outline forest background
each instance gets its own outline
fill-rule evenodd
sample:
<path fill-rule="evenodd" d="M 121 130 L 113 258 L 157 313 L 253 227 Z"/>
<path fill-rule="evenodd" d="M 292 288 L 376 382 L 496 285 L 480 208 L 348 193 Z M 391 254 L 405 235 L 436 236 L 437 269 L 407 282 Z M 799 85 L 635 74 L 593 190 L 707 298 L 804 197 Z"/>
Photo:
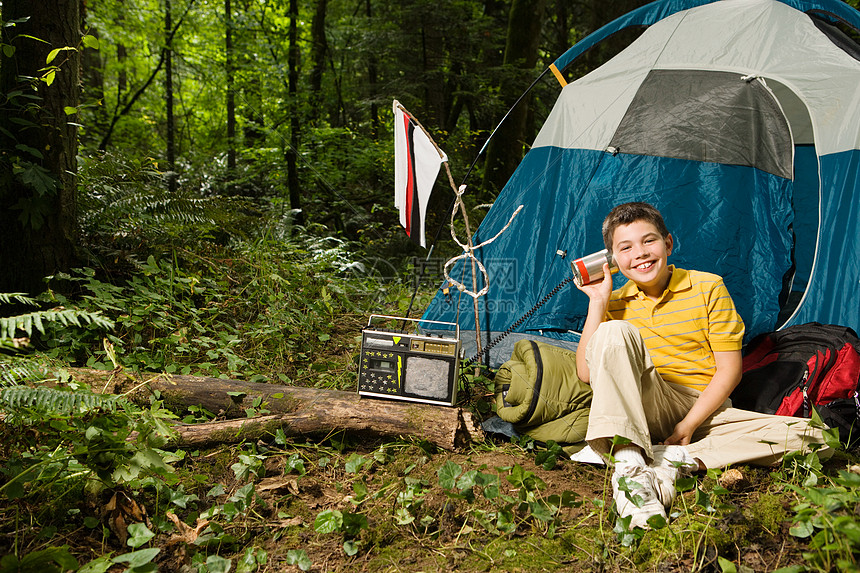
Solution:
<path fill-rule="evenodd" d="M 682 529 L 654 531 L 656 544 L 612 530 L 605 501 L 605 473 L 565 466 L 553 445 L 537 454 L 529 440 L 444 457 L 421 441 L 366 442 L 339 435 L 308 443 L 283 437 L 197 452 L 166 448 L 169 422 L 197 423 L 222 416 L 192 405 L 170 412 L 156 397 L 146 406 L 94 393 L 75 376 L 79 366 L 105 372 L 186 374 L 355 391 L 358 332 L 370 313 L 420 313 L 441 282 L 441 262 L 418 280 L 425 252 L 407 239 L 393 204 L 393 98 L 418 117 L 447 155 L 457 183 L 470 172 L 466 197 L 473 230 L 515 168 L 559 93 L 559 83 L 549 74 L 517 105 L 481 155 L 490 133 L 539 74 L 579 38 L 645 2 L 638 0 L 421 0 L 396 3 L 383 0 L 1 0 L 0 25 L 0 382 L 3 424 L 0 430 L 0 571 L 240 570 L 605 569 L 691 570 L 749 564 L 754 552 L 769 571 L 784 566 L 822 570 L 854 564 L 860 541 L 856 521 L 814 521 L 818 514 L 789 512 L 792 504 L 823 482 L 850 492 L 835 511 L 855 507 L 860 487 L 851 477 L 827 477 L 814 455 L 772 475 L 758 475 L 754 496 L 744 490 L 745 510 L 714 500 L 728 494 L 709 475 L 708 490 L 690 486 Z M 428 240 L 448 220 L 453 194 L 441 175 L 428 210 Z M 594 68 L 631 41 L 624 35 L 591 50 L 569 72 L 571 79 Z M 485 416 L 492 381 L 475 379 L 466 406 Z M 445 231 L 435 251 L 437 263 L 459 253 Z M 713 526 L 725 515 L 735 516 L 731 534 Z M 259 400 L 245 411 L 250 417 L 267 411 Z M 281 480 L 264 490 L 264 479 Z"/>
<path fill-rule="evenodd" d="M 294 223 L 357 244 L 401 269 L 404 257 L 420 254 L 402 239 L 392 201 L 393 161 L 391 100 L 398 99 L 421 120 L 448 155 L 456 179 L 462 178 L 488 136 L 515 101 L 547 65 L 583 35 L 644 2 L 462 1 L 400 4 L 383 2 L 198 0 L 49 2 L 4 1 L 0 84 L 5 98 L 0 127 L 4 143 L 0 179 L 0 250 L 7 267 L 0 280 L 0 292 L 38 292 L 45 276 L 68 270 L 87 259 L 81 251 L 90 234 L 91 201 L 105 203 L 88 176 L 106 169 L 156 172 L 164 181 L 165 199 L 235 198 L 262 216 L 280 215 L 280 227 Z M 559 91 L 555 80 L 541 82 L 503 125 L 470 176 L 472 204 L 489 203 L 512 172 Z M 450 195 L 442 186 L 432 204 L 427 228 L 435 230 L 446 215 Z M 603 60 L 604 54 L 594 53 L 585 58 L 578 72 Z"/>

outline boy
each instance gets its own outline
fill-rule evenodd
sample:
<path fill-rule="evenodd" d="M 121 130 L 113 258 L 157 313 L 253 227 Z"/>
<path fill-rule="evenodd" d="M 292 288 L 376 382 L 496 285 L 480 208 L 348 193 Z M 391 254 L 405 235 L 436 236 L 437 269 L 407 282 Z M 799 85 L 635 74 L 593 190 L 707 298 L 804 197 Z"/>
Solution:
<path fill-rule="evenodd" d="M 614 456 L 613 495 L 620 518 L 631 517 L 630 527 L 647 527 L 647 520 L 656 514 L 665 518 L 675 496 L 674 482 L 679 473 L 738 463 L 767 465 L 779 461 L 785 453 L 824 443 L 821 430 L 810 427 L 806 419 L 768 415 L 732 408 L 729 396 L 741 379 L 743 323 L 719 275 L 680 269 L 666 263 L 674 243 L 657 208 L 637 201 L 616 206 L 603 222 L 603 238 L 621 273 L 630 280 L 624 287 L 613 292 L 611 278 L 579 287 L 590 299 L 576 359 L 579 378 L 592 385 L 593 395 L 586 440 L 597 453 Z M 611 448 L 615 435 L 630 441 Z M 621 492 L 628 491 L 638 497 L 637 503 Z M 605 264 L 603 277 L 611 277 Z"/>

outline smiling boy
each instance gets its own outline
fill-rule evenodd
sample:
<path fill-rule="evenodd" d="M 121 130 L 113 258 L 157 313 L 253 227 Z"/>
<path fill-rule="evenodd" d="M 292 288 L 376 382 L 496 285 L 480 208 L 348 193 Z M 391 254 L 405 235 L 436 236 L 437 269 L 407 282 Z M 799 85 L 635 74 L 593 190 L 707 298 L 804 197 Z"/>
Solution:
<path fill-rule="evenodd" d="M 680 269 L 668 264 L 674 243 L 658 210 L 645 202 L 617 205 L 603 223 L 603 239 L 628 283 L 613 292 L 611 279 L 577 287 L 589 297 L 589 307 L 576 358 L 578 376 L 592 386 L 593 395 L 586 440 L 597 453 L 614 456 L 613 493 L 620 518 L 631 517 L 630 526 L 646 527 L 650 516 L 665 516 L 674 496 L 677 473 L 741 463 L 767 465 L 779 461 L 785 453 L 824 443 L 821 430 L 811 428 L 806 420 L 781 416 L 773 416 L 732 408 L 729 396 L 741 379 L 743 323 L 721 278 L 711 273 Z M 615 435 L 630 443 L 611 447 Z M 604 277 L 610 277 L 608 265 L 604 267 Z M 623 494 L 629 487 L 634 497 Z"/>

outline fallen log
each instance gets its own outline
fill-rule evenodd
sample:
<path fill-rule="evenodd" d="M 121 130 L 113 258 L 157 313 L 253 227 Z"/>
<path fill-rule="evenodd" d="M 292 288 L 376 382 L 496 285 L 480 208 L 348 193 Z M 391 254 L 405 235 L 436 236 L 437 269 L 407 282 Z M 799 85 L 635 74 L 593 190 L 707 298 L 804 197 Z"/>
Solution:
<path fill-rule="evenodd" d="M 244 440 L 266 439 L 280 429 L 288 436 L 324 436 L 340 432 L 383 437 L 409 436 L 428 441 L 446 450 L 458 449 L 484 436 L 470 412 L 461 408 L 406 402 L 360 398 L 357 393 L 333 390 L 248 382 L 230 379 L 162 374 L 144 376 L 76 368 L 73 373 L 77 379 L 105 392 L 124 394 L 135 403 L 148 405 L 153 394 L 168 408 L 179 415 L 187 414 L 189 406 L 199 406 L 224 419 L 196 424 L 178 424 L 175 445 L 185 447 L 201 447 L 221 443 L 237 443 Z"/>

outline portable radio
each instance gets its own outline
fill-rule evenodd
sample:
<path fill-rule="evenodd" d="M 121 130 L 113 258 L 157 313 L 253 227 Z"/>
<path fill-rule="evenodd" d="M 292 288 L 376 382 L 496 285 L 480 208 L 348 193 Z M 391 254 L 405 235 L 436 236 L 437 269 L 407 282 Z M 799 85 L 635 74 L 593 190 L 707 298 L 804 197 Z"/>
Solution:
<path fill-rule="evenodd" d="M 455 323 L 401 318 L 382 315 L 371 315 L 367 326 L 362 331 L 362 339 L 358 383 L 358 395 L 363 396 L 453 406 L 456 401 L 457 385 L 461 355 L 461 343 L 459 339 L 459 326 Z M 454 336 L 419 334 L 417 323 L 455 326 Z M 400 321 L 404 327 L 408 321 L 413 327 L 414 333 L 381 326 L 374 327 L 373 323 L 380 320 Z"/>

